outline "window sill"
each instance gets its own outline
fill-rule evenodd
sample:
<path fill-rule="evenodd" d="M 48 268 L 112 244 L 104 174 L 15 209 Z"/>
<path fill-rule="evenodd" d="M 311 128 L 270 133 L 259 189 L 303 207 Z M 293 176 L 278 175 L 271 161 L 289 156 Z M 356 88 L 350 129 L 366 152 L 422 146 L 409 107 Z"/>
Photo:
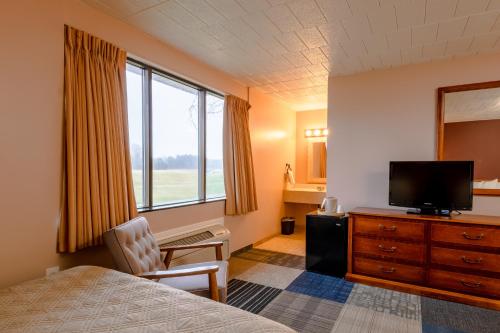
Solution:
<path fill-rule="evenodd" d="M 211 203 L 215 202 L 224 201 L 226 200 L 226 197 L 221 197 L 219 198 L 215 198 L 204 200 L 193 201 L 176 203 L 171 204 L 161 205 L 150 207 L 138 208 L 138 213 L 143 213 L 157 211 L 172 209 L 191 206 L 207 204 L 207 203 Z"/>

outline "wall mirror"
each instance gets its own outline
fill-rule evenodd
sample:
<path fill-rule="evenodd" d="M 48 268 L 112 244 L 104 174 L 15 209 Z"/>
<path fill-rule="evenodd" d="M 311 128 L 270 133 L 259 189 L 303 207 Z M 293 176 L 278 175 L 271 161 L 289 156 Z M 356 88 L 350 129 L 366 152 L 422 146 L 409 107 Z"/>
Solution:
<path fill-rule="evenodd" d="M 474 160 L 474 195 L 481 195 L 500 196 L 500 81 L 495 81 L 438 88 L 437 123 L 438 127 L 437 154 L 438 160 Z"/>
<path fill-rule="evenodd" d="M 327 148 L 326 141 L 322 140 L 310 142 L 308 144 L 308 156 L 307 179 L 308 183 L 317 183 L 322 184 L 326 183 L 326 170 L 327 152 Z"/>

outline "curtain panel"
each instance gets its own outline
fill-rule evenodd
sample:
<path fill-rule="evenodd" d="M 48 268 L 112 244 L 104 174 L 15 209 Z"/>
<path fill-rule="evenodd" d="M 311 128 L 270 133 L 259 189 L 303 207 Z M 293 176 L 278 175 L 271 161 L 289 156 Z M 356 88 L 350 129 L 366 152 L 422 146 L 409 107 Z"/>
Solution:
<path fill-rule="evenodd" d="M 249 125 L 249 114 L 250 104 L 246 101 L 237 97 L 229 95 L 225 97 L 223 132 L 223 145 L 224 175 L 226 198 L 225 215 L 243 215 L 258 209 L 251 145 Z"/>
<path fill-rule="evenodd" d="M 126 89 L 126 52 L 107 42 L 71 27 L 65 26 L 64 65 L 64 155 L 61 218 L 58 233 L 58 251 L 71 253 L 84 248 L 102 243 L 102 233 L 138 215 L 134 196 L 128 137 Z"/>

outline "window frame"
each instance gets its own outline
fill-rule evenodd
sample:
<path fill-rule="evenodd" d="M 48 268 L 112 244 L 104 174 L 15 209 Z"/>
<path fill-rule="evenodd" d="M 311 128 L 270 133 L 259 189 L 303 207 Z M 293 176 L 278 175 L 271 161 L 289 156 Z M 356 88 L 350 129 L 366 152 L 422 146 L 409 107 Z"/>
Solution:
<path fill-rule="evenodd" d="M 143 207 L 137 207 L 139 212 L 144 212 L 176 208 L 226 200 L 226 195 L 211 198 L 207 198 L 206 187 L 206 125 L 206 99 L 207 93 L 220 98 L 224 100 L 224 95 L 220 93 L 165 71 L 133 58 L 127 57 L 127 64 L 138 67 L 143 71 L 142 80 L 142 102 L 143 158 L 144 165 L 143 180 Z M 153 136 L 152 127 L 153 123 L 152 114 L 152 86 L 151 86 L 153 74 L 159 75 L 171 80 L 195 89 L 198 91 L 198 158 L 198 199 L 167 204 L 153 205 L 153 143 Z"/>

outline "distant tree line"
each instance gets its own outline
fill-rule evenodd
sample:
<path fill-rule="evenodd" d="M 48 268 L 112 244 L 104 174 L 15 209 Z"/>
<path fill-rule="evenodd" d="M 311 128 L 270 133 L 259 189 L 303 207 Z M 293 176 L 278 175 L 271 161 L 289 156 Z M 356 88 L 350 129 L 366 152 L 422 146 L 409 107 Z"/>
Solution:
<path fill-rule="evenodd" d="M 153 160 L 153 168 L 157 170 L 186 169 L 198 169 L 198 155 L 183 154 L 185 155 L 181 155 L 155 158 Z M 131 153 L 132 161 L 132 169 L 142 169 L 142 154 L 141 147 L 137 145 L 132 145 Z M 207 170 L 220 169 L 222 168 L 222 160 L 207 159 L 206 166 Z"/>

